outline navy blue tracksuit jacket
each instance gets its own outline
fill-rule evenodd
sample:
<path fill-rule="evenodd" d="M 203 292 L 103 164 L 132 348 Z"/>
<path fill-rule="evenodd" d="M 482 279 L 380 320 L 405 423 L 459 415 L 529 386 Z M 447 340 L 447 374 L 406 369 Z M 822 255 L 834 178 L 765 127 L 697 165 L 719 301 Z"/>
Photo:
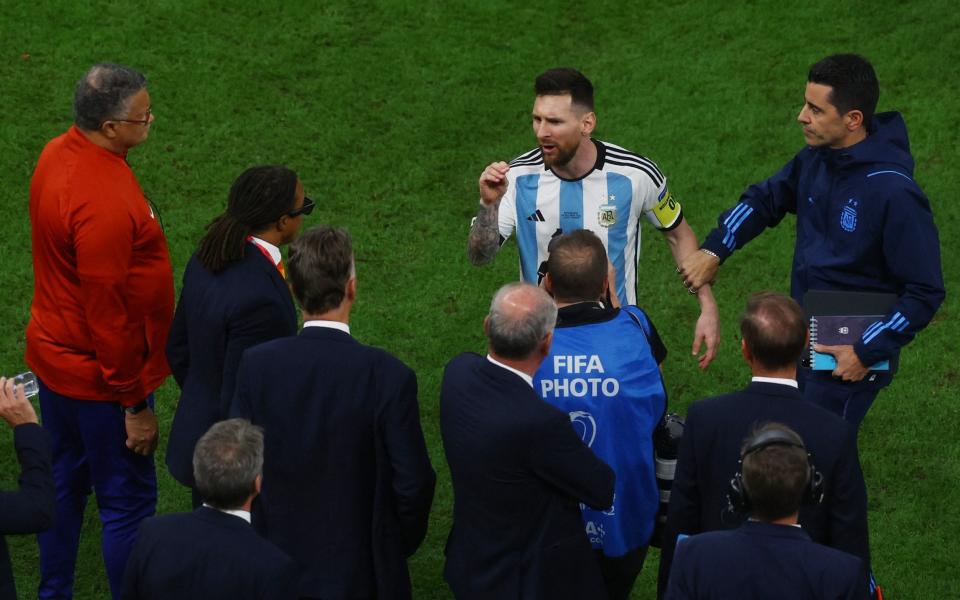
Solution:
<path fill-rule="evenodd" d="M 843 149 L 805 147 L 773 177 L 748 187 L 737 205 L 723 213 L 702 246 L 724 259 L 769 227 L 776 226 L 787 213 L 797 214 L 797 233 L 790 294 L 799 302 L 808 289 L 892 292 L 900 297 L 881 323 L 867 330 L 854 349 L 864 365 L 892 358 L 933 318 L 945 295 L 941 266 L 939 239 L 929 202 L 913 178 L 914 161 L 910 153 L 906 127 L 898 112 L 876 114 L 864 141 Z"/>

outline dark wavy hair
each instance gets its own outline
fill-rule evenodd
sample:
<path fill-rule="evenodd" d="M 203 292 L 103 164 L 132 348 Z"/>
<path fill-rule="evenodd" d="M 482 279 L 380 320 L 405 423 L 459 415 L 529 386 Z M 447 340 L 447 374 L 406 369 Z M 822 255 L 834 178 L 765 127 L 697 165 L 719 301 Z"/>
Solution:
<path fill-rule="evenodd" d="M 200 242 L 197 257 L 200 263 L 211 272 L 220 272 L 231 263 L 243 258 L 246 239 L 249 235 L 263 231 L 293 209 L 296 202 L 297 173 L 283 166 L 256 166 L 246 170 L 235 180 L 230 189 L 226 211 L 209 223 L 206 228 L 207 232 Z"/>

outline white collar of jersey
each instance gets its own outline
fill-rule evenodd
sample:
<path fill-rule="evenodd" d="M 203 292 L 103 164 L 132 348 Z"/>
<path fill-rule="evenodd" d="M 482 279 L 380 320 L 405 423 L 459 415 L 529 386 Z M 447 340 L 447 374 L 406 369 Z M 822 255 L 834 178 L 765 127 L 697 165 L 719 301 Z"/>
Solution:
<path fill-rule="evenodd" d="M 531 376 L 525 373 L 514 368 L 504 364 L 498 361 L 493 358 L 488 354 L 486 358 L 492 363 L 519 376 L 533 389 L 533 380 Z"/>
<path fill-rule="evenodd" d="M 550 171 L 554 176 L 563 181 L 572 182 L 579 181 L 585 178 L 594 171 L 602 169 L 604 165 L 606 152 L 603 144 L 592 138 L 588 139 L 597 148 L 597 157 L 593 166 L 585 173 L 582 176 L 574 178 L 566 178 L 561 176 L 554 171 L 544 162 L 544 171 Z"/>

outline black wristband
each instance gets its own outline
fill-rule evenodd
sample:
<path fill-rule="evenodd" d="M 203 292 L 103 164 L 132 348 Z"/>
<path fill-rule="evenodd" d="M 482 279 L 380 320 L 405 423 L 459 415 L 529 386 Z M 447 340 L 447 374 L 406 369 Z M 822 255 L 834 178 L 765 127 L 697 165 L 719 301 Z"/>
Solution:
<path fill-rule="evenodd" d="M 150 407 L 146 400 L 142 400 L 141 402 L 133 406 L 124 407 L 124 411 L 129 414 L 135 415 Z"/>

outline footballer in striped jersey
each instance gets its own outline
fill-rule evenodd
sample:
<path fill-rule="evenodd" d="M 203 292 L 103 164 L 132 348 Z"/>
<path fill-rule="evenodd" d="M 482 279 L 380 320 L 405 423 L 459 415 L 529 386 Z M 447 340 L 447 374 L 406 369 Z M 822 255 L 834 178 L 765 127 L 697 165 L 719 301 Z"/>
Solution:
<path fill-rule="evenodd" d="M 492 162 L 479 178 L 481 202 L 469 236 L 468 256 L 477 265 L 489 263 L 506 240 L 515 231 L 519 248 L 521 276 L 527 282 L 538 283 L 538 266 L 546 259 L 551 238 L 579 229 L 589 229 L 603 241 L 615 272 L 615 292 L 621 304 L 636 304 L 637 263 L 640 244 L 640 222 L 642 216 L 665 235 L 676 263 L 699 248 L 697 238 L 683 217 L 682 208 L 670 192 L 666 178 L 653 161 L 618 146 L 591 138 L 597 119 L 593 109 L 593 87 L 587 78 L 573 68 L 549 69 L 536 79 L 532 124 L 539 146 L 509 162 Z M 719 322 L 716 305 L 709 284 L 689 291 L 696 293 L 702 309 L 694 331 L 693 354 L 705 348 L 698 361 L 703 369 L 713 360 L 719 341 Z"/>

